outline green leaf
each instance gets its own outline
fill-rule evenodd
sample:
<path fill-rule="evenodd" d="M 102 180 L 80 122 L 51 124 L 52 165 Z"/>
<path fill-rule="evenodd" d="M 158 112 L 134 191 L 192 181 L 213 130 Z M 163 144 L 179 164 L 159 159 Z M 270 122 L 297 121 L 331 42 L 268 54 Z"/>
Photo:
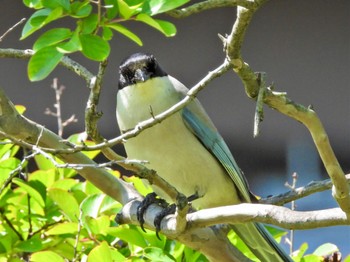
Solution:
<path fill-rule="evenodd" d="M 43 6 L 41 2 L 41 0 L 23 0 L 23 2 L 27 7 L 37 9 L 43 8 Z"/>
<path fill-rule="evenodd" d="M 70 4 L 69 0 L 41 0 L 42 3 L 44 7 L 52 9 L 54 9 L 58 7 L 62 7 L 64 10 L 68 11 L 70 8 Z"/>
<path fill-rule="evenodd" d="M 53 189 L 49 189 L 48 192 L 49 196 L 60 208 L 69 220 L 73 222 L 78 222 L 79 214 L 79 207 L 78 203 L 75 198 L 71 194 L 64 190 L 55 188 Z"/>
<path fill-rule="evenodd" d="M 338 247 L 335 245 L 331 243 L 325 243 L 318 247 L 313 253 L 314 255 L 321 256 L 326 256 L 339 251 Z"/>
<path fill-rule="evenodd" d="M 16 184 L 21 188 L 27 192 L 32 198 L 36 200 L 38 204 L 42 207 L 46 206 L 45 205 L 44 199 L 43 199 L 41 194 L 34 188 L 26 182 L 17 178 L 15 178 L 11 181 Z"/>
<path fill-rule="evenodd" d="M 74 32 L 70 40 L 68 42 L 62 43 L 60 44 L 56 47 L 59 52 L 65 54 L 71 53 L 82 50 L 81 43 L 80 44 L 79 36 L 77 32 Z"/>
<path fill-rule="evenodd" d="M 35 237 L 33 237 L 25 241 L 19 242 L 16 246 L 16 248 L 20 249 L 22 251 L 26 252 L 30 252 L 30 253 L 38 251 L 42 249 L 42 244 L 41 240 Z"/>
<path fill-rule="evenodd" d="M 117 2 L 118 2 L 119 15 L 123 18 L 127 20 L 132 16 L 140 12 L 140 7 L 144 4 L 143 1 L 139 3 L 135 3 L 134 5 L 127 5 L 129 4 L 122 0 L 118 0 Z"/>
<path fill-rule="evenodd" d="M 140 38 L 135 34 L 125 27 L 117 23 L 112 23 L 114 24 L 106 24 L 105 26 L 117 31 L 127 37 L 131 40 L 133 41 L 140 46 L 144 45 L 143 44 Z"/>
<path fill-rule="evenodd" d="M 39 154 L 37 155 L 35 155 L 34 158 L 36 164 L 40 170 L 47 170 L 54 169 L 55 167 L 55 165 L 48 159 L 43 156 L 44 155 Z"/>
<path fill-rule="evenodd" d="M 74 179 L 64 178 L 66 179 L 60 179 L 56 181 L 52 184 L 51 188 L 55 188 L 60 189 L 67 190 L 67 191 L 72 189 L 74 186 L 78 184 L 78 180 Z"/>
<path fill-rule="evenodd" d="M 90 14 L 90 15 L 82 19 L 80 25 L 82 35 L 83 34 L 90 34 L 94 32 L 97 28 L 98 24 L 98 18 L 97 14 Z"/>
<path fill-rule="evenodd" d="M 107 41 L 111 40 L 113 36 L 113 33 L 111 29 L 105 26 L 103 26 L 102 29 L 103 29 L 102 34 L 103 39 Z"/>
<path fill-rule="evenodd" d="M 43 79 L 47 77 L 55 68 L 63 57 L 63 54 L 58 51 L 54 46 L 50 46 L 41 49 L 34 54 L 30 59 L 28 65 L 28 75 L 30 80 L 33 81 L 38 81 Z"/>
<path fill-rule="evenodd" d="M 33 49 L 35 52 L 45 47 L 51 46 L 61 42 L 69 38 L 72 34 L 72 33 L 69 29 L 65 28 L 55 28 L 46 32 L 39 37 L 35 42 L 33 46 Z"/>
<path fill-rule="evenodd" d="M 92 60 L 98 61 L 102 61 L 106 59 L 108 56 L 110 52 L 110 47 L 107 41 L 103 40 L 100 36 L 94 35 L 89 34 L 87 35 L 80 35 L 80 40 L 82 48 L 82 53 L 88 58 Z"/>
<path fill-rule="evenodd" d="M 108 233 L 113 236 L 121 239 L 131 244 L 144 248 L 148 246 L 148 244 L 145 239 L 142 233 L 138 231 L 136 227 L 135 226 L 123 225 L 124 226 L 113 227 L 109 228 Z"/>
<path fill-rule="evenodd" d="M 165 0 L 147 0 L 149 12 L 148 14 L 152 16 L 175 9 L 189 2 L 189 0 L 171 0 L 173 1 Z"/>
<path fill-rule="evenodd" d="M 30 261 L 33 262 L 49 262 L 47 261 L 54 262 L 63 262 L 65 261 L 61 256 L 56 253 L 52 251 L 43 251 L 35 253 L 30 256 Z"/>
<path fill-rule="evenodd" d="M 110 20 L 111 20 L 117 16 L 119 10 L 117 0 L 107 0 L 103 1 L 105 2 L 107 18 Z"/>
<path fill-rule="evenodd" d="M 70 15 L 74 18 L 81 18 L 86 17 L 90 14 L 92 10 L 92 6 L 89 3 L 89 1 L 85 1 L 81 2 L 76 1 L 71 4 L 71 11 Z"/>
<path fill-rule="evenodd" d="M 51 10 L 47 9 L 41 9 L 32 14 L 30 18 L 27 21 L 23 28 L 21 36 L 21 40 L 24 39 L 37 30 L 41 28 L 41 23 L 40 23 L 37 25 L 33 25 L 33 21 L 35 18 L 39 18 L 42 19 L 42 22 L 46 19 L 49 14 L 50 14 Z"/>
<path fill-rule="evenodd" d="M 66 222 L 68 223 L 64 223 L 58 224 L 54 226 L 45 232 L 45 234 L 50 235 L 55 235 L 72 234 L 76 234 L 78 231 L 78 223 L 72 222 Z"/>
<path fill-rule="evenodd" d="M 161 248 L 153 247 L 148 247 L 144 249 L 144 256 L 152 261 L 157 262 L 172 262 L 175 260 L 170 255 L 165 253 Z"/>
<path fill-rule="evenodd" d="M 176 27 L 171 23 L 163 20 L 155 19 L 154 19 L 148 15 L 143 13 L 137 15 L 136 20 L 147 24 L 152 27 L 158 30 L 168 37 L 174 36 L 176 33 Z"/>
<path fill-rule="evenodd" d="M 100 245 L 97 246 L 89 253 L 87 261 L 90 262 L 113 262 L 112 259 L 112 257 L 109 246 L 108 245 L 104 240 Z"/>

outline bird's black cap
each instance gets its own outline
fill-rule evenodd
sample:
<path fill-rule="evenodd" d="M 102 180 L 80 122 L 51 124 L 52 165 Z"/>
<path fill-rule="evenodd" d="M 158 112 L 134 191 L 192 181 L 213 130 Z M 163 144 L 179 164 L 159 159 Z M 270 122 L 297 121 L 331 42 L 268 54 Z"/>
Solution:
<path fill-rule="evenodd" d="M 167 76 L 167 74 L 161 67 L 153 55 L 145 53 L 135 53 L 123 60 L 119 68 L 119 73 L 120 75 L 118 87 L 121 89 L 127 86 L 141 82 L 143 82 L 151 78 L 158 77 Z"/>

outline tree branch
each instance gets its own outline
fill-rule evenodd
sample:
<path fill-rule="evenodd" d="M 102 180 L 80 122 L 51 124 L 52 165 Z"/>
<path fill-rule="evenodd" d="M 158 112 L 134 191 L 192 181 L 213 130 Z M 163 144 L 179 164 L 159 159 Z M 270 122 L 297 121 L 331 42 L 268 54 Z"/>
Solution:
<path fill-rule="evenodd" d="M 167 14 L 173 17 L 178 18 L 184 18 L 189 16 L 195 14 L 208 10 L 216 8 L 229 7 L 242 6 L 249 9 L 254 8 L 255 4 L 255 0 L 209 0 L 201 2 L 192 5 L 188 7 L 182 8 L 178 10 L 174 10 L 167 12 Z"/>
<path fill-rule="evenodd" d="M 18 113 L 10 100 L 9 101 L 2 89 L 0 89 L 0 131 L 5 134 L 10 138 L 12 137 L 16 140 L 23 141 L 32 145 L 39 146 L 45 148 L 50 148 L 65 149 L 71 147 L 62 141 L 63 139 L 42 126 L 31 121 Z M 87 166 L 81 168 L 78 173 L 91 182 L 101 190 L 121 203 L 124 204 L 134 199 L 139 199 L 141 198 L 139 194 L 133 187 L 133 186 L 115 177 L 103 169 L 94 167 L 95 162 L 80 152 L 77 152 L 73 154 L 57 154 L 55 155 L 66 163 L 75 164 L 86 164 Z"/>
<path fill-rule="evenodd" d="M 319 154 L 328 173 L 334 185 L 332 193 L 342 210 L 350 215 L 350 201 L 349 186 L 346 181 L 344 174 L 330 144 L 327 134 L 320 120 L 314 110 L 308 106 L 308 108 L 296 103 L 288 98 L 285 93 L 279 93 L 267 88 L 264 98 L 264 103 L 284 114 L 304 124 L 310 132 Z M 245 33 L 253 15 L 260 5 L 257 8 L 248 10 L 242 7 L 237 7 L 237 18 L 230 34 L 226 40 L 226 50 L 227 56 L 232 65 L 234 70 L 241 79 L 244 85 L 247 95 L 251 98 L 256 99 L 259 92 L 259 85 L 256 74 L 252 71 L 247 63 L 245 63 L 241 56 L 241 47 Z M 256 1 L 262 4 L 266 1 Z"/>
<path fill-rule="evenodd" d="M 94 75 L 84 67 L 75 61 L 71 59 L 68 57 L 64 56 L 60 61 L 60 65 L 61 65 L 74 72 L 79 76 L 82 77 L 89 84 L 90 80 Z M 0 48 L 0 58 L 13 58 L 24 59 L 28 59 L 33 55 L 33 51 L 29 49 L 23 50 L 8 48 L 2 49 L 4 48 Z"/>

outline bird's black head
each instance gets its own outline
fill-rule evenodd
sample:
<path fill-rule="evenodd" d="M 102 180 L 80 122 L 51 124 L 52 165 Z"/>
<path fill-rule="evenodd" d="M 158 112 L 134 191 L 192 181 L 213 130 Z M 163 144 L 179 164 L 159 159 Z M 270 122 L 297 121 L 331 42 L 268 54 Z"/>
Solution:
<path fill-rule="evenodd" d="M 123 60 L 119 68 L 119 72 L 120 76 L 118 85 L 120 90 L 121 89 L 127 86 L 141 82 L 144 82 L 150 78 L 166 76 L 167 74 L 160 66 L 153 55 L 144 53 L 136 53 Z"/>

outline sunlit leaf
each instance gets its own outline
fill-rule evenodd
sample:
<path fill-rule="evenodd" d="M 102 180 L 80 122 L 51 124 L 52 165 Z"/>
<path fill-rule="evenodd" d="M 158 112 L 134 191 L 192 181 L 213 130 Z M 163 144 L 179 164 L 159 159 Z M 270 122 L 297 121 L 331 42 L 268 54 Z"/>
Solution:
<path fill-rule="evenodd" d="M 37 51 L 45 47 L 51 46 L 63 41 L 69 38 L 72 34 L 70 30 L 66 28 L 55 28 L 46 32 L 39 37 L 35 42 L 33 46 L 33 51 Z"/>
<path fill-rule="evenodd" d="M 96 35 L 86 34 L 88 35 L 80 35 L 80 40 L 82 48 L 82 53 L 88 58 L 92 60 L 98 61 L 102 61 L 106 59 L 108 56 L 110 52 L 110 47 L 107 41 L 104 40 L 100 37 Z"/>
<path fill-rule="evenodd" d="M 72 194 L 66 191 L 61 189 L 54 188 L 48 190 L 49 197 L 57 204 L 69 220 L 73 222 L 78 222 L 79 212 L 79 206 L 76 200 L 72 195 Z"/>
<path fill-rule="evenodd" d="M 189 2 L 189 0 L 171 0 L 173 1 L 165 0 L 148 0 L 147 3 L 149 7 L 149 13 L 151 16 L 165 12 L 175 9 Z"/>
<path fill-rule="evenodd" d="M 65 261 L 61 256 L 56 253 L 52 251 L 43 251 L 35 253 L 30 256 L 30 261 L 37 262 L 49 262 L 47 261 L 54 262 L 63 262 Z"/>
<path fill-rule="evenodd" d="M 48 230 L 46 232 L 47 235 L 56 235 L 69 234 L 73 234 L 77 233 L 78 229 L 78 223 L 72 222 L 69 222 L 65 223 L 61 223 L 56 225 L 52 227 Z"/>
<path fill-rule="evenodd" d="M 152 27 L 158 30 L 168 37 L 173 36 L 176 34 L 176 27 L 171 23 L 163 20 L 155 19 L 146 14 L 140 13 L 142 14 L 137 15 L 136 20 L 140 21 L 147 24 Z"/>
<path fill-rule="evenodd" d="M 142 46 L 142 42 L 140 38 L 135 34 L 125 27 L 117 23 L 112 23 L 114 24 L 106 24 L 105 26 L 117 31 L 130 39 L 139 45 Z"/>
<path fill-rule="evenodd" d="M 112 256 L 108 245 L 105 241 L 103 242 L 97 246 L 89 253 L 87 261 L 90 262 L 112 262 Z"/>
<path fill-rule="evenodd" d="M 45 202 L 40 193 L 34 188 L 26 182 L 20 179 L 16 178 L 15 178 L 11 181 L 16 184 L 21 188 L 25 190 L 32 198 L 36 200 L 41 207 L 43 207 L 45 206 Z"/>
<path fill-rule="evenodd" d="M 28 75 L 30 80 L 33 81 L 38 81 L 43 79 L 47 77 L 55 68 L 63 57 L 63 54 L 58 51 L 54 46 L 50 46 L 41 49 L 34 54 L 30 59 L 28 65 Z"/>

